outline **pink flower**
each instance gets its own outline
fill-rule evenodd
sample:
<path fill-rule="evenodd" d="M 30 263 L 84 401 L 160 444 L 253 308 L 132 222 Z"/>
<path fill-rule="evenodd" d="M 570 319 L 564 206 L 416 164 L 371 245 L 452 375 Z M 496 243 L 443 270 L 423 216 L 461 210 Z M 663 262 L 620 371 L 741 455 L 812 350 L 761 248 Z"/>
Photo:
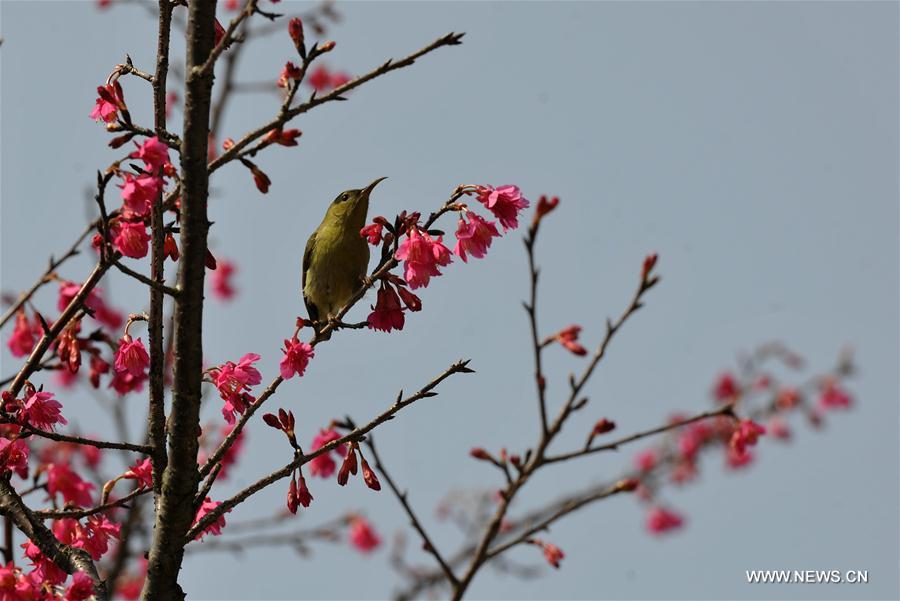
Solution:
<path fill-rule="evenodd" d="M 553 544 L 545 542 L 535 539 L 534 544 L 540 546 L 547 562 L 553 567 L 557 569 L 560 567 L 560 562 L 566 556 L 560 548 Z"/>
<path fill-rule="evenodd" d="M 139 487 L 151 488 L 153 483 L 152 472 L 152 460 L 148 458 L 147 459 L 139 460 L 133 465 L 129 469 L 123 476 L 126 479 L 131 479 L 135 480 Z"/>
<path fill-rule="evenodd" d="M 221 397 L 226 403 L 222 411 L 227 422 L 231 424 L 235 422 L 234 414 L 243 414 L 248 404 L 255 402 L 255 398 L 248 393 L 251 387 L 261 382 L 261 374 L 252 364 L 260 360 L 260 355 L 249 353 L 242 357 L 237 364 L 229 361 L 210 372 L 214 379 L 214 383 L 219 391 Z"/>
<path fill-rule="evenodd" d="M 693 460 L 700 448 L 710 437 L 713 434 L 708 425 L 701 422 L 697 422 L 686 427 L 678 437 L 678 448 L 683 458 L 689 461 Z"/>
<path fill-rule="evenodd" d="M 309 462 L 310 474 L 315 477 L 328 478 L 332 476 L 336 468 L 336 463 L 329 451 L 316 457 Z M 341 438 L 340 434 L 333 429 L 321 430 L 313 439 L 311 444 L 310 451 L 314 452 L 326 445 Z M 334 450 L 338 455 L 342 456 L 346 454 L 346 450 L 345 445 L 341 445 Z"/>
<path fill-rule="evenodd" d="M 754 455 L 748 448 L 739 449 L 730 445 L 726 453 L 726 465 L 731 469 L 738 469 L 750 465 L 754 459 Z"/>
<path fill-rule="evenodd" d="M 285 340 L 283 352 L 284 356 L 280 362 L 280 369 L 281 377 L 285 379 L 289 379 L 296 375 L 302 377 L 308 365 L 310 359 L 314 357 L 314 351 L 311 345 L 300 341 L 295 337 L 290 340 Z"/>
<path fill-rule="evenodd" d="M 220 516 L 195 537 L 195 540 L 202 540 L 203 536 L 207 534 L 218 536 L 226 525 L 224 514 Z M 193 524 L 195 525 L 205 516 L 220 505 L 222 502 L 214 502 L 207 496 L 198 511 Z"/>
<path fill-rule="evenodd" d="M 54 430 L 57 423 L 65 425 L 69 422 L 61 415 L 60 410 L 62 406 L 59 402 L 53 399 L 53 394 L 48 392 L 38 391 L 30 395 L 24 402 L 23 411 L 25 421 L 36 428 L 43 430 Z"/>
<path fill-rule="evenodd" d="M 381 243 L 383 226 L 378 223 L 372 223 L 362 228 L 360 232 L 361 237 L 366 238 L 369 244 L 373 245 L 377 245 Z"/>
<path fill-rule="evenodd" d="M 19 310 L 16 315 L 16 319 L 14 329 L 10 337 L 7 342 L 7 346 L 14 357 L 22 357 L 29 354 L 32 351 L 36 341 L 36 334 L 40 334 L 40 330 L 35 328 L 30 322 L 24 310 Z M 37 327 L 41 326 L 38 322 Z"/>
<path fill-rule="evenodd" d="M 60 312 L 64 311 L 82 288 L 82 284 L 66 281 L 61 281 L 59 289 L 57 307 Z M 99 296 L 100 288 L 93 288 L 88 294 L 84 302 L 84 306 L 94 311 L 98 310 L 104 304 Z"/>
<path fill-rule="evenodd" d="M 458 228 L 456 233 L 457 241 L 454 251 L 463 261 L 467 263 L 467 252 L 476 258 L 483 258 L 491 244 L 493 237 L 499 237 L 500 235 L 494 222 L 487 221 L 473 212 L 465 212 L 470 221 L 465 221 L 461 212 L 458 224 Z"/>
<path fill-rule="evenodd" d="M 113 244 L 122 255 L 129 257 L 138 259 L 146 256 L 149 250 L 150 235 L 147 233 L 146 226 L 140 222 L 121 222 L 113 228 L 114 233 Z"/>
<path fill-rule="evenodd" d="M 147 215 L 152 205 L 157 199 L 163 187 L 163 182 L 161 178 L 148 174 L 142 174 L 135 177 L 129 173 L 124 173 L 124 183 L 119 186 L 122 190 L 121 194 L 126 208 L 136 215 L 142 217 Z"/>
<path fill-rule="evenodd" d="M 791 387 L 785 387 L 780 389 L 776 397 L 776 401 L 775 402 L 778 409 L 783 410 L 789 410 L 794 408 L 800 403 L 800 395 L 799 391 Z"/>
<path fill-rule="evenodd" d="M 740 390 L 736 380 L 730 372 L 725 372 L 720 375 L 713 388 L 713 395 L 715 399 L 721 402 L 730 402 L 740 395 Z"/>
<path fill-rule="evenodd" d="M 110 382 L 109 387 L 114 389 L 120 396 L 134 391 L 139 392 L 143 389 L 143 385 L 147 378 L 146 376 L 138 377 L 126 372 L 116 372 Z M 99 383 L 99 374 L 98 376 L 98 385 Z"/>
<path fill-rule="evenodd" d="M 518 187 L 513 185 L 505 185 L 498 188 L 490 186 L 477 186 L 477 199 L 498 218 L 505 231 L 518 227 L 518 213 L 529 206 L 529 201 L 522 196 Z"/>
<path fill-rule="evenodd" d="M 351 75 L 345 72 L 333 72 L 331 78 L 330 84 L 332 88 L 336 89 L 350 82 L 352 78 Z"/>
<path fill-rule="evenodd" d="M 577 342 L 582 328 L 577 325 L 571 325 L 555 334 L 554 337 L 562 346 L 574 354 L 579 356 L 583 356 L 587 354 L 587 349 Z"/>
<path fill-rule="evenodd" d="M 91 515 L 87 520 L 84 526 L 79 526 L 77 530 L 78 534 L 78 539 L 73 546 L 83 549 L 89 553 L 94 560 L 99 560 L 106 554 L 109 549 L 109 538 L 118 538 L 120 533 L 120 526 L 109 521 L 106 516 L 100 515 Z"/>
<path fill-rule="evenodd" d="M 369 553 L 378 547 L 381 543 L 381 539 L 370 523 L 364 517 L 356 516 L 351 521 L 349 531 L 349 540 L 352 546 L 362 553 Z"/>
<path fill-rule="evenodd" d="M 211 277 L 212 290 L 215 296 L 222 300 L 228 300 L 234 297 L 236 292 L 232 282 L 232 279 L 237 269 L 235 264 L 229 260 L 220 258 L 217 262 L 217 266 L 215 271 Z"/>
<path fill-rule="evenodd" d="M 63 601 L 85 601 L 91 597 L 94 593 L 94 588 L 92 579 L 84 572 L 78 571 L 72 576 L 72 582 L 66 592 Z"/>
<path fill-rule="evenodd" d="M 136 144 L 137 150 L 130 155 L 130 158 L 136 158 L 144 161 L 145 165 L 157 175 L 160 169 L 169 161 L 168 146 L 161 142 L 157 136 L 148 139 L 141 145 Z"/>
<path fill-rule="evenodd" d="M 647 515 L 646 524 L 648 531 L 654 534 L 660 534 L 682 527 L 684 522 L 683 517 L 679 514 L 661 507 L 652 507 Z"/>
<path fill-rule="evenodd" d="M 411 227 L 406 238 L 400 245 L 396 254 L 396 259 L 405 261 L 404 270 L 404 276 L 411 289 L 427 286 L 431 277 L 441 275 L 438 266 L 447 266 L 450 262 L 450 251 L 442 243 L 441 236 L 435 241 L 427 233 L 419 231 L 417 227 Z"/>
<path fill-rule="evenodd" d="M 372 311 L 367 318 L 369 328 L 386 332 L 389 332 L 394 329 L 398 330 L 402 330 L 404 323 L 404 316 L 399 297 L 394 288 L 389 283 L 383 283 L 377 293 L 377 301 Z"/>
<path fill-rule="evenodd" d="M 53 585 L 57 585 L 63 583 L 66 579 L 68 575 L 54 563 L 43 554 L 38 547 L 29 540 L 20 546 L 25 549 L 24 556 L 31 561 L 33 569 L 30 575 L 36 581 Z M 4 599 L 1 595 L 0 599 Z"/>
<path fill-rule="evenodd" d="M 54 463 L 47 466 L 47 490 L 50 497 L 54 497 L 58 494 L 62 495 L 64 502 L 84 507 L 90 506 L 92 502 L 91 491 L 95 488 L 93 484 L 86 482 L 67 465 Z"/>
<path fill-rule="evenodd" d="M 648 472 L 652 470 L 656 467 L 658 459 L 655 449 L 650 448 L 641 452 L 635 456 L 635 462 L 639 470 L 643 472 Z"/>
<path fill-rule="evenodd" d="M 119 346 L 115 355 L 115 369 L 119 372 L 127 372 L 136 377 L 143 377 L 150 364 L 150 359 L 148 354 L 141 339 L 139 338 L 132 340 L 131 336 L 125 335 L 120 341 Z"/>
<path fill-rule="evenodd" d="M 318 92 L 323 92 L 334 88 L 334 76 L 325 65 L 321 64 L 313 70 L 306 79 L 306 82 Z"/>
<path fill-rule="evenodd" d="M 98 97 L 96 100 L 95 105 L 90 115 L 91 119 L 107 123 L 111 123 L 115 121 L 119 110 L 126 110 L 123 93 L 121 87 L 117 81 L 111 84 L 97 88 Z"/>
<path fill-rule="evenodd" d="M 835 382 L 829 381 L 823 388 L 819 400 L 819 405 L 824 409 L 846 409 L 850 407 L 852 403 L 852 397 Z"/>
<path fill-rule="evenodd" d="M 302 73 L 301 69 L 292 62 L 288 61 L 282 70 L 277 83 L 277 87 L 287 88 L 290 81 L 295 81 L 299 79 Z"/>
<path fill-rule="evenodd" d="M 5 437 L 0 437 L 0 472 L 14 471 L 19 477 L 25 479 L 28 473 L 28 464 L 29 448 L 25 441 L 20 439 L 11 440 Z"/>
<path fill-rule="evenodd" d="M 24 575 L 11 561 L 7 565 L 0 567 L 0 601 L 32 601 L 39 598 L 41 583 L 33 581 L 32 577 Z"/>
<path fill-rule="evenodd" d="M 765 434 L 766 429 L 750 419 L 744 419 L 739 422 L 732 435 L 730 441 L 730 446 L 740 455 L 744 453 L 747 446 L 752 446 L 756 444 L 759 436 Z"/>

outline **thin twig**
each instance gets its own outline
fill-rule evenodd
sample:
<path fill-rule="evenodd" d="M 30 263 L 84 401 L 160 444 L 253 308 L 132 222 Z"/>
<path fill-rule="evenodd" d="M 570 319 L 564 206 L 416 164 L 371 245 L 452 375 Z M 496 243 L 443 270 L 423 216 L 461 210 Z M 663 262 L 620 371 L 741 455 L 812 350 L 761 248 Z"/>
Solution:
<path fill-rule="evenodd" d="M 408 494 L 406 491 L 401 492 L 387 471 L 375 447 L 374 439 L 370 436 L 366 441 L 366 445 L 369 449 L 374 460 L 375 466 L 387 483 L 389 487 L 404 509 L 412 526 L 419 534 L 422 539 L 425 551 L 431 554 L 440 566 L 449 582 L 454 586 L 458 581 L 452 569 L 443 557 L 428 535 L 421 522 L 417 517 L 407 498 Z"/>

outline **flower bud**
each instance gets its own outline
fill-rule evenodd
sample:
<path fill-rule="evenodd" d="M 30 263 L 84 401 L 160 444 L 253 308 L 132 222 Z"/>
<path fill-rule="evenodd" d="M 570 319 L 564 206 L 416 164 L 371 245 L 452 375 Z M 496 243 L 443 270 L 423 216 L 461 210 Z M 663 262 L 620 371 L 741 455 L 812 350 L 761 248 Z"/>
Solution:
<path fill-rule="evenodd" d="M 628 478 L 619 481 L 616 485 L 616 490 L 623 492 L 631 492 L 637 489 L 640 483 L 638 479 L 634 478 Z"/>
<path fill-rule="evenodd" d="M 492 458 L 490 454 L 483 448 L 479 447 L 475 447 L 469 451 L 469 455 L 474 458 L 480 460 L 485 460 L 490 461 Z"/>
<path fill-rule="evenodd" d="M 263 420 L 266 424 L 275 429 L 282 430 L 282 426 L 277 416 L 271 413 L 265 413 L 263 416 Z"/>
<path fill-rule="evenodd" d="M 658 253 L 652 253 L 645 258 L 642 269 L 642 279 L 646 281 L 649 277 L 650 273 L 656 264 L 658 259 Z"/>
<path fill-rule="evenodd" d="M 304 39 L 304 33 L 302 20 L 299 17 L 291 18 L 288 24 L 288 31 L 294 45 L 301 57 L 305 58 L 306 55 Z"/>
<path fill-rule="evenodd" d="M 362 469 L 362 473 L 365 484 L 371 489 L 377 491 L 381 491 L 381 486 L 374 471 L 368 464 L 364 458 L 361 462 Z"/>
<path fill-rule="evenodd" d="M 592 433 L 592 436 L 597 436 L 612 431 L 616 426 L 615 422 L 611 421 L 606 418 L 602 418 L 595 423 Z"/>

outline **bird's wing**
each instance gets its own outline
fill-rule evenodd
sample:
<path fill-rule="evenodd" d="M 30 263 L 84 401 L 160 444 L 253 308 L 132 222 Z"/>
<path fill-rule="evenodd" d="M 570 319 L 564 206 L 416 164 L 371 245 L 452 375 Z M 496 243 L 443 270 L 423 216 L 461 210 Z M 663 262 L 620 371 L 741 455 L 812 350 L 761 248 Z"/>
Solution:
<path fill-rule="evenodd" d="M 307 242 L 303 258 L 302 267 L 302 274 L 301 291 L 310 319 L 315 321 L 319 319 L 317 307 L 306 297 L 306 290 L 307 274 L 312 262 L 312 256 L 314 251 L 316 238 L 316 231 L 310 237 Z"/>

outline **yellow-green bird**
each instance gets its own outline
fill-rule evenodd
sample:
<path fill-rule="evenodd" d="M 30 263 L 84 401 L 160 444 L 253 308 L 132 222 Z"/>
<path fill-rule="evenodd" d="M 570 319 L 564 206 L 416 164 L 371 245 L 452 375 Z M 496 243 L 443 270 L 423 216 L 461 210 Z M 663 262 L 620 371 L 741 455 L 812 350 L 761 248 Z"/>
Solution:
<path fill-rule="evenodd" d="M 317 323 L 317 331 L 335 317 L 361 285 L 367 273 L 369 258 L 369 248 L 366 239 L 359 233 L 366 223 L 370 194 L 377 184 L 386 178 L 382 177 L 375 180 L 364 188 L 345 191 L 337 196 L 328 208 L 321 223 L 308 240 L 303 258 L 301 291 L 310 319 Z"/>

